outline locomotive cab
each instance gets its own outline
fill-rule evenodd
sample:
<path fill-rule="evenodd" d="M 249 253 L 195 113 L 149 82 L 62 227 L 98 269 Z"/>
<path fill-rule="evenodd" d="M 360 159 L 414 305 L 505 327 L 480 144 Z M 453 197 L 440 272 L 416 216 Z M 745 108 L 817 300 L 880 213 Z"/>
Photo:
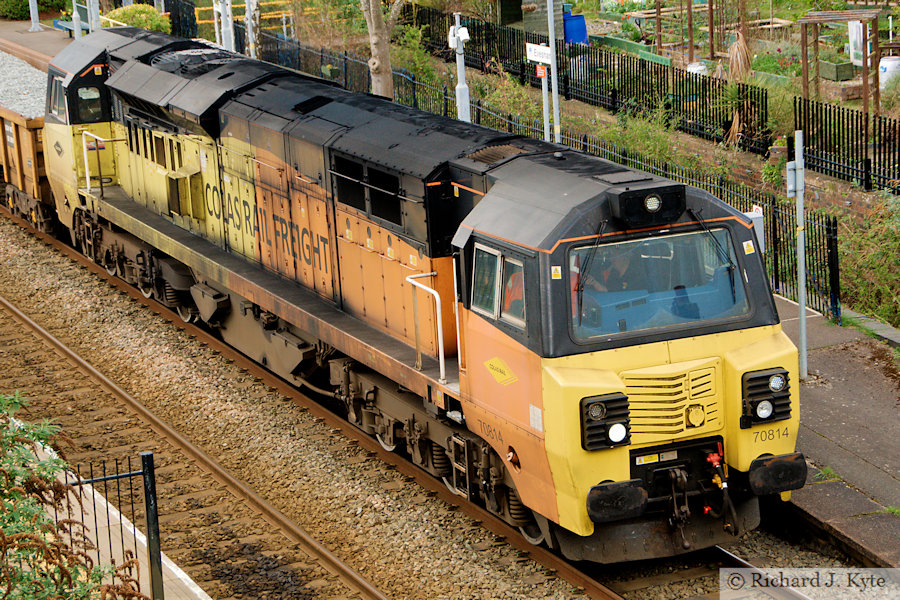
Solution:
<path fill-rule="evenodd" d="M 798 424 L 796 392 L 789 384 L 797 378 L 796 349 L 781 331 L 752 227 L 741 213 L 717 203 L 705 192 L 567 152 L 524 155 L 493 171 L 494 185 L 465 221 L 454 241 L 461 254 L 461 320 L 467 369 L 460 386 L 473 395 L 472 415 L 499 454 L 516 458 L 507 465 L 519 496 L 534 510 L 543 535 L 571 558 L 614 562 L 622 552 L 632 558 L 651 558 L 723 542 L 759 524 L 757 495 L 798 489 L 806 477 L 802 455 L 793 453 Z M 563 188 L 560 172 L 582 176 Z"/>

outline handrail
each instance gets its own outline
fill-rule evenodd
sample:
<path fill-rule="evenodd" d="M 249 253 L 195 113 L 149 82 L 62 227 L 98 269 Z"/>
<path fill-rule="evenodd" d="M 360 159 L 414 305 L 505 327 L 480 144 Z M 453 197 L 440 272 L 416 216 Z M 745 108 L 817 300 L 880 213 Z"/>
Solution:
<path fill-rule="evenodd" d="M 435 297 L 437 317 L 438 343 L 440 374 L 439 383 L 446 384 L 445 362 L 443 344 L 443 329 L 442 324 L 441 301 L 439 293 L 435 290 L 413 280 L 421 278 L 435 276 L 437 272 L 432 272 L 408 276 L 404 279 L 413 286 L 421 289 Z M 415 367 L 418 371 L 422 369 L 422 362 L 419 335 L 417 296 L 413 289 L 413 302 L 415 333 L 416 351 L 416 363 Z"/>
<path fill-rule="evenodd" d="M 98 174 L 100 185 L 100 198 L 104 196 L 102 172 L 100 153 L 100 149 L 97 142 L 110 142 L 125 141 L 125 138 L 115 138 L 105 139 L 87 131 L 82 131 L 82 138 L 84 165 L 85 171 L 87 193 L 91 194 L 92 192 L 90 172 L 89 168 L 87 138 L 88 136 L 95 139 L 94 145 L 94 149 L 97 153 L 98 159 Z"/>

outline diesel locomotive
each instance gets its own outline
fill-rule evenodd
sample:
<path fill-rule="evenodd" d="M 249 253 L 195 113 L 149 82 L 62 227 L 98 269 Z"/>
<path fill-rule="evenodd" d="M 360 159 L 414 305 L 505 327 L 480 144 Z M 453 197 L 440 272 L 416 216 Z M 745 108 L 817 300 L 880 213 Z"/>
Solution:
<path fill-rule="evenodd" d="M 779 322 L 750 219 L 705 192 L 555 145 L 426 113 L 191 40 L 130 28 L 110 28 L 77 40 L 51 61 L 43 134 L 44 158 L 52 193 L 37 212 L 52 212 L 83 253 L 189 320 L 202 321 L 235 347 L 291 382 L 323 394 L 349 421 L 446 483 L 449 488 L 571 559 L 608 562 L 667 556 L 728 541 L 759 524 L 759 497 L 799 489 L 806 479 L 806 461 L 795 449 L 799 421 L 797 352 Z"/>

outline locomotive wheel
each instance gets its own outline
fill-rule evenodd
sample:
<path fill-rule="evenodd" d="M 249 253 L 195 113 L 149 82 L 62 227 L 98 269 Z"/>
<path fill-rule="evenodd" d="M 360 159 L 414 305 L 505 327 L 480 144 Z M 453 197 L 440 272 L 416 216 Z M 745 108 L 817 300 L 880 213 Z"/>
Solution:
<path fill-rule="evenodd" d="M 397 447 L 397 443 L 391 444 L 386 443 L 384 439 L 381 434 L 376 434 L 376 438 L 382 448 L 389 452 L 394 452 Z"/>
<path fill-rule="evenodd" d="M 541 545 L 545 540 L 543 533 L 537 523 L 533 522 L 526 526 L 518 528 L 523 537 L 531 544 L 537 546 Z"/>
<path fill-rule="evenodd" d="M 198 316 L 191 307 L 180 304 L 176 307 L 176 311 L 183 322 L 188 323 L 194 322 Z"/>
<path fill-rule="evenodd" d="M 442 481 L 449 491 L 455 495 L 465 497 L 465 494 L 460 491 L 454 484 L 451 477 L 445 476 L 442 477 Z"/>

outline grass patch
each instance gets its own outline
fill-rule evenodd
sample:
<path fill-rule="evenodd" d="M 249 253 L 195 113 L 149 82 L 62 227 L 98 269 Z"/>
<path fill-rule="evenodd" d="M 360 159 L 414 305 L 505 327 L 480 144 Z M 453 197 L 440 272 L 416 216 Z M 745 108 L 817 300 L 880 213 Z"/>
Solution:
<path fill-rule="evenodd" d="M 831 467 L 825 466 L 819 470 L 819 471 L 815 476 L 816 479 L 820 481 L 842 481 L 842 479 Z"/>
<path fill-rule="evenodd" d="M 889 506 L 884 509 L 884 513 L 892 515 L 896 517 L 900 517 L 900 507 L 893 506 Z"/>

